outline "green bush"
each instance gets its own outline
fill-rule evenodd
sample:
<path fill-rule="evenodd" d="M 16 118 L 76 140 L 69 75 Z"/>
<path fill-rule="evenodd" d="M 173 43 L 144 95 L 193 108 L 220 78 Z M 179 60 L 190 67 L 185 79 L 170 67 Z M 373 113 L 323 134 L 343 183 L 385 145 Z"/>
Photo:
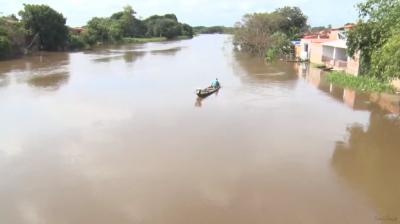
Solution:
<path fill-rule="evenodd" d="M 375 78 L 376 77 L 357 76 L 353 76 L 353 75 L 338 71 L 333 71 L 328 73 L 326 77 L 328 81 L 334 84 L 342 87 L 346 87 L 357 90 L 361 91 L 372 92 L 383 92 L 394 93 L 394 88 L 389 82 Z"/>
<path fill-rule="evenodd" d="M 370 75 L 378 77 L 383 79 L 388 80 L 395 78 L 400 78 L 400 34 L 398 34 L 393 36 L 378 50 L 372 53 L 371 64 L 371 68 Z"/>
<path fill-rule="evenodd" d="M 1 35 L 0 38 L 0 58 L 4 58 L 8 56 L 10 54 L 11 48 L 11 44 L 9 39 L 8 38 L 8 37 Z"/>
<path fill-rule="evenodd" d="M 73 50 L 78 50 L 87 48 L 87 44 L 84 39 L 83 36 L 75 34 L 71 34 L 70 32 L 68 40 L 68 49 Z"/>

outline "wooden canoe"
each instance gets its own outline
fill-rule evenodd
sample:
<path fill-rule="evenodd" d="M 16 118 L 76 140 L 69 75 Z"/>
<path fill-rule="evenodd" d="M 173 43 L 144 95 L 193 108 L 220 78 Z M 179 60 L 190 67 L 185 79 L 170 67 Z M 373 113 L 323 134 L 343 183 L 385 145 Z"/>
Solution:
<path fill-rule="evenodd" d="M 198 97 L 204 98 L 216 92 L 221 88 L 220 86 L 216 87 L 215 87 L 209 86 L 211 87 L 208 87 L 204 89 L 197 89 L 196 93 Z"/>

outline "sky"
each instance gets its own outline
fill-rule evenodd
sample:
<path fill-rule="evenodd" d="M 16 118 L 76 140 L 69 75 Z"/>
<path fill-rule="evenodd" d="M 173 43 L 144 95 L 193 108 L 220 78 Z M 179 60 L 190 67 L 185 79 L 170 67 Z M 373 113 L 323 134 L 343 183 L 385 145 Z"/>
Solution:
<path fill-rule="evenodd" d="M 357 11 L 355 5 L 363 0 L 0 0 L 0 15 L 17 14 L 23 7 L 23 3 L 32 4 L 46 4 L 63 14 L 67 19 L 67 25 L 75 27 L 85 25 L 87 21 L 96 16 L 101 17 L 109 16 L 113 13 L 121 10 L 123 6 L 131 5 L 137 13 L 138 17 L 145 18 L 152 15 L 157 14 L 175 13 L 180 21 L 187 23 L 193 26 L 203 25 L 207 26 L 218 25 L 233 26 L 235 22 L 240 21 L 243 15 L 247 13 L 260 12 L 270 12 L 280 7 L 287 6 L 296 6 L 300 7 L 304 14 L 309 17 L 309 24 L 313 26 L 326 26 L 330 24 L 334 27 L 342 25 L 348 22 L 356 21 L 357 15 Z"/>

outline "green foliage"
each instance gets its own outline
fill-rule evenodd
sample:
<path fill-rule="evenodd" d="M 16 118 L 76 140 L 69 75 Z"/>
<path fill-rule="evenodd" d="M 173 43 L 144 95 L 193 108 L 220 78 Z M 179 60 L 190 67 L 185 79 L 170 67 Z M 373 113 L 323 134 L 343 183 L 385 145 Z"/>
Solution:
<path fill-rule="evenodd" d="M 65 45 L 67 41 L 68 37 L 68 30 L 66 26 L 66 20 L 61 13 L 58 12 L 46 5 L 38 5 L 24 4 L 24 9 L 19 12 L 20 17 L 21 16 L 23 25 L 28 32 L 28 37 L 32 38 L 35 34 L 39 34 L 40 38 L 41 47 L 46 50 L 57 50 L 62 49 Z"/>
<path fill-rule="evenodd" d="M 4 17 L 0 17 L 0 58 L 6 58 L 11 57 L 22 54 L 25 41 L 25 32 L 22 25 L 14 15 Z"/>
<path fill-rule="evenodd" d="M 75 50 L 86 48 L 92 45 L 107 43 L 118 43 L 122 42 L 139 43 L 153 41 L 158 41 L 167 39 L 179 39 L 193 37 L 193 28 L 187 24 L 180 23 L 175 14 L 167 14 L 163 16 L 152 16 L 145 20 L 140 20 L 135 17 L 136 13 L 131 6 L 125 6 L 122 11 L 114 13 L 109 17 L 102 18 L 98 17 L 92 18 L 83 29 L 83 31 L 71 29 L 70 33 L 66 25 L 66 20 L 63 15 L 46 5 L 42 5 L 24 4 L 24 8 L 18 13 L 21 17 L 21 21 L 14 15 L 6 17 L 0 17 L 0 58 L 8 57 L 20 54 L 24 51 L 25 46 L 29 46 L 31 42 L 35 43 L 38 38 L 40 42 L 40 49 L 47 50 L 62 50 L 66 49 Z"/>
<path fill-rule="evenodd" d="M 298 36 L 298 33 L 308 28 L 307 23 L 307 18 L 298 7 L 285 7 L 276 10 L 271 13 L 260 13 L 248 14 L 243 17 L 242 22 L 236 24 L 236 28 L 234 36 L 234 42 L 236 45 L 240 45 L 243 50 L 260 56 L 264 56 L 266 52 L 268 57 L 281 54 L 280 52 L 286 51 L 286 45 L 284 43 L 285 49 L 277 49 L 276 44 L 280 44 Z M 283 33 L 286 37 L 285 41 L 281 40 L 282 36 Z M 280 33 L 279 36 L 274 36 L 275 33 Z"/>
<path fill-rule="evenodd" d="M 193 27 L 193 32 L 197 34 L 234 34 L 234 30 L 236 30 L 232 27 L 218 26 L 204 27 L 206 26 L 196 26 L 198 27 Z"/>
<path fill-rule="evenodd" d="M 224 27 L 222 26 L 214 26 L 210 27 L 199 27 L 201 28 L 197 31 L 200 33 L 205 34 L 213 34 L 217 33 L 221 34 L 224 33 Z"/>
<path fill-rule="evenodd" d="M 124 36 L 124 29 L 119 21 L 111 18 L 106 18 L 94 17 L 87 23 L 86 30 L 83 34 L 85 41 L 90 45 L 102 43 L 113 43 L 121 41 Z"/>
<path fill-rule="evenodd" d="M 84 35 L 80 35 L 69 33 L 68 44 L 68 48 L 71 50 L 77 50 L 87 48 L 88 46 L 83 36 Z"/>
<path fill-rule="evenodd" d="M 0 58 L 3 58 L 8 56 L 11 50 L 11 46 L 10 41 L 7 36 L 0 35 Z"/>
<path fill-rule="evenodd" d="M 376 51 L 372 53 L 371 58 L 371 73 L 376 77 L 387 80 L 390 80 L 394 78 L 400 78 L 400 34 L 397 34 L 388 39 L 386 43 L 382 47 Z"/>
<path fill-rule="evenodd" d="M 284 56 L 284 55 L 288 55 L 291 51 L 291 45 L 290 41 L 285 33 L 279 31 L 271 35 L 271 36 L 270 42 L 271 40 L 271 45 L 272 46 L 267 49 L 266 56 L 267 60 L 274 60 L 280 57 L 280 58 Z"/>
<path fill-rule="evenodd" d="M 190 25 L 186 24 L 182 24 L 182 30 L 181 35 L 189 37 L 193 37 L 194 32 L 192 27 Z"/>
<path fill-rule="evenodd" d="M 87 23 L 86 30 L 83 34 L 86 41 L 87 42 L 91 45 L 95 44 L 99 42 L 105 42 L 110 40 L 110 32 L 109 21 L 111 20 L 104 18 L 94 17 Z"/>
<path fill-rule="evenodd" d="M 125 37 L 124 39 L 123 37 L 123 42 L 126 43 L 140 43 L 157 42 L 165 41 L 168 39 L 164 37 L 157 37 L 141 38 L 129 37 Z"/>
<path fill-rule="evenodd" d="M 359 20 L 357 24 L 348 34 L 348 40 L 347 42 L 349 55 L 352 56 L 359 51 L 361 52 L 360 59 L 361 64 L 360 69 L 360 74 L 381 78 L 385 78 L 396 77 L 400 68 L 396 65 L 391 57 L 398 55 L 395 49 L 390 49 L 390 47 L 396 46 L 396 36 L 398 36 L 400 28 L 400 1 L 396 0 L 367 0 L 367 1 L 358 5 L 359 13 Z M 387 61 L 382 60 L 384 57 Z"/>
<path fill-rule="evenodd" d="M 327 76 L 326 76 L 328 81 L 338 86 L 351 88 L 359 91 L 374 92 L 383 92 L 394 93 L 394 88 L 389 82 L 380 80 L 376 78 L 372 77 L 360 76 L 355 76 L 345 73 L 346 72 L 332 71 L 334 72 L 329 72 Z"/>
<path fill-rule="evenodd" d="M 277 14 L 278 17 L 282 17 L 282 19 L 280 19 L 279 30 L 286 34 L 289 38 L 293 39 L 294 38 L 298 38 L 298 34 L 303 31 L 304 31 L 308 28 L 307 23 L 307 16 L 305 16 L 299 7 L 290 7 L 286 6 L 278 9 L 272 13 Z"/>
<path fill-rule="evenodd" d="M 193 36 L 193 29 L 188 25 L 179 23 L 175 15 L 173 14 L 167 14 L 163 16 L 161 16 L 155 15 L 150 17 L 145 20 L 144 21 L 145 24 L 147 29 L 146 36 L 149 37 L 165 37 L 169 39 L 172 39 L 179 36 L 184 35 L 189 36 Z"/>
<path fill-rule="evenodd" d="M 82 34 L 84 41 L 91 45 L 96 44 L 121 42 L 130 43 L 143 42 L 144 38 L 161 37 L 171 39 L 181 36 L 193 37 L 193 28 L 187 24 L 179 23 L 175 14 L 167 14 L 163 16 L 154 15 L 143 21 L 138 19 L 134 16 L 136 13 L 131 6 L 126 6 L 122 11 L 114 13 L 108 18 L 100 18 L 96 17 L 90 20 L 86 27 L 86 31 Z"/>

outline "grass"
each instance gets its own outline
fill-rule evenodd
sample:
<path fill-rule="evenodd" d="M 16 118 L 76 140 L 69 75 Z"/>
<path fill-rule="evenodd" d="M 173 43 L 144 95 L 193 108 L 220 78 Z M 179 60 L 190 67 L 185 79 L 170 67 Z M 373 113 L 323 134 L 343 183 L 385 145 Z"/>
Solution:
<path fill-rule="evenodd" d="M 164 37 L 159 37 L 143 38 L 132 38 L 126 37 L 128 38 L 123 38 L 123 42 L 126 43 L 141 43 L 154 42 L 158 42 L 165 41 L 168 39 Z"/>
<path fill-rule="evenodd" d="M 346 87 L 360 91 L 369 92 L 381 92 L 394 93 L 395 91 L 394 87 L 389 83 L 375 78 L 362 76 L 354 76 L 341 71 L 333 71 L 328 73 L 327 78 L 328 81 L 334 84 L 342 87 Z"/>

